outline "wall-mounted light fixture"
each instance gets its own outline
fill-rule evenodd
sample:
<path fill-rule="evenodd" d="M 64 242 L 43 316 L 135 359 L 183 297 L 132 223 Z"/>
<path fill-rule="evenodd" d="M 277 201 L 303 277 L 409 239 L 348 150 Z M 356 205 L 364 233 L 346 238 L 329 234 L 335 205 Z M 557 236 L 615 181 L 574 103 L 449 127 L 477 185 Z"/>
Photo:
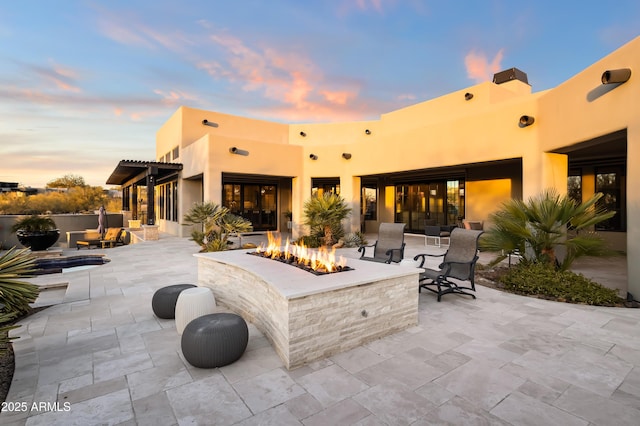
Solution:
<path fill-rule="evenodd" d="M 217 128 L 219 126 L 218 123 L 208 121 L 207 119 L 204 119 L 202 122 L 203 125 L 212 127 Z"/>
<path fill-rule="evenodd" d="M 627 68 L 621 68 L 623 69 L 608 70 L 603 73 L 601 78 L 602 84 L 606 84 L 623 83 L 629 79 L 631 75 L 631 69 Z"/>
<path fill-rule="evenodd" d="M 520 117 L 519 122 L 519 126 L 522 128 L 529 126 L 533 124 L 535 120 L 533 116 L 524 115 Z"/>
<path fill-rule="evenodd" d="M 236 147 L 230 147 L 229 150 L 230 153 L 238 155 L 247 156 L 249 155 L 249 152 L 245 150 L 240 149 Z"/>
<path fill-rule="evenodd" d="M 365 129 L 365 133 L 366 135 L 370 135 L 371 133 L 372 132 L 368 129 Z"/>
<path fill-rule="evenodd" d="M 352 155 L 351 153 L 345 153 L 347 152 L 343 153 L 342 152 L 342 157 L 347 160 L 351 159 Z"/>
<path fill-rule="evenodd" d="M 466 101 L 472 100 L 471 99 L 475 96 L 472 93 L 468 92 L 466 93 L 465 93 L 464 97 Z"/>
<path fill-rule="evenodd" d="M 310 154 L 309 157 L 312 160 L 317 160 L 318 158 L 318 156 L 314 154 Z"/>
<path fill-rule="evenodd" d="M 301 135 L 299 136 L 305 137 L 308 135 L 303 131 L 302 130 L 299 134 Z"/>

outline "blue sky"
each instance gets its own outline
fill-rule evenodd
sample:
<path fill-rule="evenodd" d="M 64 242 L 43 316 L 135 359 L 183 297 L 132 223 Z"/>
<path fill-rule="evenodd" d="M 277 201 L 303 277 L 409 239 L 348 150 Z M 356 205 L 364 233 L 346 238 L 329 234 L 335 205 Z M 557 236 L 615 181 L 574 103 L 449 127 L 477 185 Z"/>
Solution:
<path fill-rule="evenodd" d="M 47 0 L 1 1 L 0 6 L 0 181 L 19 182 L 27 186 L 42 187 L 49 181 L 67 174 L 81 175 L 89 184 L 102 186 L 120 159 L 153 160 L 155 156 L 155 133 L 180 105 L 287 123 L 368 120 L 398 108 L 424 101 L 491 79 L 494 72 L 516 67 L 527 73 L 534 92 L 553 88 L 640 34 L 640 4 L 637 0 L 601 1 L 510 1 L 330 0 L 210 1 L 122 0 L 101 1 Z"/>

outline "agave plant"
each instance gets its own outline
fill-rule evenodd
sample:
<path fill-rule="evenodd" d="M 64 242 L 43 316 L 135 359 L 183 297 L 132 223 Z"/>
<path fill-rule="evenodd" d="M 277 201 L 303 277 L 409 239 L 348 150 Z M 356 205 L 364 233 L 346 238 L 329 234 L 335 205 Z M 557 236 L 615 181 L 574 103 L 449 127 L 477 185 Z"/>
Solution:
<path fill-rule="evenodd" d="M 228 246 L 228 238 L 231 233 L 247 232 L 252 230 L 252 226 L 251 222 L 239 216 L 233 214 L 225 207 L 210 202 L 196 203 L 183 218 L 186 224 L 202 225 L 202 230 L 194 230 L 191 235 L 193 240 L 200 245 L 205 252 L 227 250 Z"/>
<path fill-rule="evenodd" d="M 567 270 L 576 258 L 583 256 L 600 256 L 612 253 L 605 246 L 604 240 L 590 229 L 596 224 L 614 216 L 615 212 L 607 211 L 597 206 L 597 202 L 604 194 L 598 193 L 581 204 L 577 204 L 567 196 L 561 196 L 554 190 L 546 190 L 536 197 L 532 197 L 526 202 L 519 200 L 511 200 L 503 204 L 502 209 L 490 216 L 493 226 L 485 234 L 481 240 L 481 247 L 487 250 L 508 253 L 516 251 L 523 255 L 524 262 L 542 263 L 553 266 L 560 270 Z M 562 246 L 565 253 L 563 260 L 558 255 L 558 250 Z"/>
<path fill-rule="evenodd" d="M 304 205 L 305 225 L 311 226 L 311 236 L 323 236 L 325 245 L 329 246 L 336 242 L 344 233 L 341 221 L 350 215 L 351 209 L 346 204 L 343 198 L 338 195 L 330 193 L 325 193 L 320 197 L 311 197 Z"/>
<path fill-rule="evenodd" d="M 33 303 L 36 299 L 39 293 L 39 288 L 35 285 L 29 283 L 21 280 L 31 276 L 36 268 L 35 263 L 35 258 L 31 256 L 28 249 L 23 249 L 17 250 L 14 247 L 0 256 L 0 354 L 4 353 L 9 342 L 8 331 L 18 327 L 6 324 L 18 316 L 28 311 L 29 307 L 29 303 Z"/>

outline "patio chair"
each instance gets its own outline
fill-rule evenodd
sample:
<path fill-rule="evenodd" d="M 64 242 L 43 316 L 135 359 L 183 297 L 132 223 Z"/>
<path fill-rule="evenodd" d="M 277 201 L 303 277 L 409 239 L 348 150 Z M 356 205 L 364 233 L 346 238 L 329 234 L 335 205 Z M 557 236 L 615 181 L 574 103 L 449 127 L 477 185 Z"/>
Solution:
<path fill-rule="evenodd" d="M 75 242 L 77 250 L 84 247 L 91 250 L 91 247 L 100 247 L 101 235 L 98 231 L 84 231 L 82 237 Z"/>
<path fill-rule="evenodd" d="M 404 230 L 407 224 L 401 223 L 381 223 L 379 227 L 378 239 L 373 245 L 361 246 L 357 249 L 361 254 L 360 260 L 373 261 L 383 263 L 399 262 L 403 259 L 405 246 L 404 237 Z M 369 246 L 373 248 L 373 256 L 365 256 L 366 250 Z"/>
<path fill-rule="evenodd" d="M 423 268 L 425 261 L 427 257 L 444 257 L 438 269 L 424 268 L 424 272 L 419 274 L 419 292 L 424 288 L 437 294 L 438 303 L 443 295 L 450 293 L 470 295 L 475 299 L 475 295 L 464 290 L 475 291 L 474 276 L 476 263 L 478 259 L 478 240 L 483 231 L 454 228 L 451 233 L 449 249 L 443 254 L 436 255 L 428 254 L 419 254 L 414 257 L 415 262 L 420 260 L 419 267 Z M 463 282 L 469 282 L 471 286 L 463 286 Z"/>
<path fill-rule="evenodd" d="M 427 245 L 430 238 L 434 238 L 434 242 L 439 248 L 443 244 L 443 240 L 447 239 L 446 244 L 450 243 L 450 232 L 442 230 L 441 226 L 437 225 L 425 225 L 425 245 Z"/>
<path fill-rule="evenodd" d="M 104 236 L 100 241 L 100 243 L 102 248 L 110 248 L 114 247 L 118 245 L 125 245 L 123 238 L 124 228 L 108 228 Z"/>

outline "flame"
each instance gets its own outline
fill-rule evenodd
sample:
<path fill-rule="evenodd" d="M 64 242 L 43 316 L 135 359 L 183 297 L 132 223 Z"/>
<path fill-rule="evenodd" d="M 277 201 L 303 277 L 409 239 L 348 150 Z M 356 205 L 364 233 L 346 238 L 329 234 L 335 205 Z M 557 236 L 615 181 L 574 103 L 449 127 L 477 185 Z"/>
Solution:
<path fill-rule="evenodd" d="M 280 236 L 276 238 L 271 232 L 267 232 L 267 237 L 268 241 L 266 247 L 262 244 L 256 248 L 256 252 L 266 257 L 291 260 L 308 267 L 315 271 L 334 272 L 340 267 L 346 266 L 346 261 L 341 255 L 337 260 L 334 247 L 330 251 L 323 247 L 316 250 L 311 250 L 303 244 L 297 245 L 290 242 L 288 237 L 283 248 Z"/>

